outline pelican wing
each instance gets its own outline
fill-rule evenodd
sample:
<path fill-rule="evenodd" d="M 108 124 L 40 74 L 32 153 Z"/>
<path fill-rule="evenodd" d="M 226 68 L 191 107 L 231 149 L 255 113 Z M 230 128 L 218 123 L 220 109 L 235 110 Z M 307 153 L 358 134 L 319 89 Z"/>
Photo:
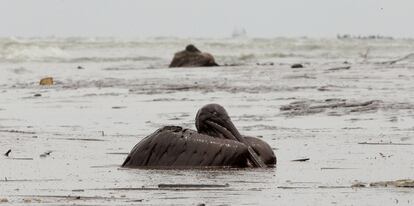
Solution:
<path fill-rule="evenodd" d="M 122 167 L 140 167 L 144 166 L 161 167 L 183 167 L 218 166 L 247 167 L 248 148 L 242 143 L 231 140 L 215 138 L 210 136 L 197 133 L 196 131 L 173 126 L 168 126 L 160 129 L 145 138 L 134 147 L 123 164 Z"/>
<path fill-rule="evenodd" d="M 276 157 L 272 149 L 269 144 L 262 140 L 256 137 L 244 136 L 246 140 L 249 144 L 255 151 L 258 154 L 265 164 L 270 165 L 275 165 L 276 163 Z"/>

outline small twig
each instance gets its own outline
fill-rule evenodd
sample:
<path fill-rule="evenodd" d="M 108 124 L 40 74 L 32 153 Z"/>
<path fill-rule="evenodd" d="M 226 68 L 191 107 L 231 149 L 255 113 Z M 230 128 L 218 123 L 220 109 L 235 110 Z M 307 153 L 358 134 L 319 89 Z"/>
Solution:
<path fill-rule="evenodd" d="M 48 138 L 50 139 L 65 140 L 81 141 L 107 141 L 103 139 L 87 138 Z"/>
<path fill-rule="evenodd" d="M 195 184 L 160 184 L 159 183 L 158 188 L 216 188 L 229 187 L 229 184 Z"/>
<path fill-rule="evenodd" d="M 12 160 L 33 160 L 33 158 L 28 158 L 24 157 L 20 158 L 18 157 L 14 157 L 16 158 L 9 158 Z"/>
<path fill-rule="evenodd" d="M 0 132 L 14 133 L 29 134 L 35 134 L 35 132 L 20 131 L 18 130 L 0 130 Z"/>
<path fill-rule="evenodd" d="M 283 189 L 309 189 L 312 187 L 308 187 L 294 186 L 279 186 L 276 188 Z"/>
<path fill-rule="evenodd" d="M 8 157 L 10 152 L 11 152 L 11 149 L 9 149 L 4 155 Z"/>
<path fill-rule="evenodd" d="M 364 53 L 362 53 L 360 54 L 363 59 L 363 62 L 366 62 L 367 61 L 370 50 L 370 48 L 367 48 L 366 52 Z"/>
<path fill-rule="evenodd" d="M 349 188 L 349 186 L 318 186 L 318 188 L 325 189 L 336 189 Z"/>
<path fill-rule="evenodd" d="M 304 158 L 300 159 L 291 160 L 294 161 L 302 162 L 310 160 L 310 158 Z"/>
<path fill-rule="evenodd" d="M 354 169 L 358 169 L 356 168 L 347 168 L 333 167 L 323 167 L 319 169 L 324 170 L 343 170 L 341 169 L 345 170 L 352 169 L 350 170 Z"/>
<path fill-rule="evenodd" d="M 7 182 L 5 181 L 14 182 L 41 182 L 56 181 L 61 181 L 64 179 L 7 179 L 6 176 L 4 180 L 0 180 L 0 182 Z"/>
<path fill-rule="evenodd" d="M 41 157 L 45 157 L 51 154 L 52 151 L 46 151 L 48 152 L 44 152 L 44 153 L 39 156 Z"/>
<path fill-rule="evenodd" d="M 342 67 L 336 67 L 328 69 L 328 71 L 332 71 L 343 70 L 348 70 L 352 67 L 350 66 L 344 66 Z"/>

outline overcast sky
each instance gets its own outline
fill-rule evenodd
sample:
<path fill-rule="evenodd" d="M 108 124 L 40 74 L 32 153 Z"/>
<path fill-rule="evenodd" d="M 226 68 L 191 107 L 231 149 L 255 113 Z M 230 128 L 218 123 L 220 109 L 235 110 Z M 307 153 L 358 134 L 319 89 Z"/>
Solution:
<path fill-rule="evenodd" d="M 249 37 L 261 37 L 292 36 L 333 37 L 337 34 L 346 34 L 363 35 L 376 34 L 399 37 L 414 37 L 414 0 L 248 0 L 111 0 L 0 0 L 0 36 L 108 36 L 131 37 L 166 36 L 193 37 L 229 37 L 235 28 L 245 28 Z"/>

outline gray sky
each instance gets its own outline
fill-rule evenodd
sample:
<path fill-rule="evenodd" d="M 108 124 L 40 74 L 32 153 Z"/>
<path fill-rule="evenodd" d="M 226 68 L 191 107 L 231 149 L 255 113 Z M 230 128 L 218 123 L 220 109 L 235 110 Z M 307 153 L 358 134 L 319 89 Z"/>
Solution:
<path fill-rule="evenodd" d="M 0 36 L 108 36 L 131 37 L 166 36 L 193 37 L 229 37 L 235 27 L 241 27 L 247 30 L 248 36 L 259 37 L 292 36 L 333 37 L 338 33 L 342 34 L 347 33 L 358 35 L 380 34 L 381 35 L 401 37 L 414 37 L 414 0 L 248 0 L 116 0 L 0 0 Z"/>

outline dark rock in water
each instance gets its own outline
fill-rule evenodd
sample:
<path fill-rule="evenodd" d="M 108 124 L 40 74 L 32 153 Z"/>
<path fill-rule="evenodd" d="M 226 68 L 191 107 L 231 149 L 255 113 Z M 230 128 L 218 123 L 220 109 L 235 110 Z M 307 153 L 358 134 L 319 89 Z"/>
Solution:
<path fill-rule="evenodd" d="M 195 47 L 196 46 L 189 44 L 185 49 L 185 50 L 175 53 L 174 57 L 169 66 L 170 67 L 195 67 L 214 66 L 219 66 L 215 61 L 213 56 L 211 54 L 204 52 L 202 52 Z"/>
<path fill-rule="evenodd" d="M 294 64 L 290 67 L 293 68 L 302 68 L 305 67 L 301 64 Z"/>

